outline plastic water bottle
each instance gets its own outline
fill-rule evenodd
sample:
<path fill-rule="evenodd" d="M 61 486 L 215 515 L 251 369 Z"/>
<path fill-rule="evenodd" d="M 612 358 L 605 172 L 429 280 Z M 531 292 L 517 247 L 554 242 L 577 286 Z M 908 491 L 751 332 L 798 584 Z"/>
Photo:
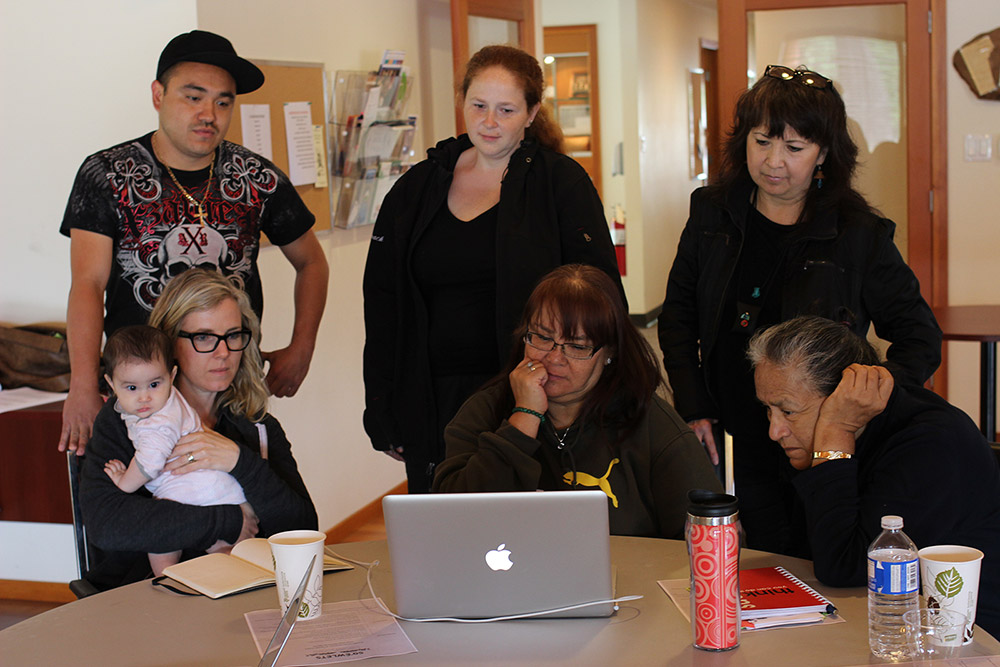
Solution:
<path fill-rule="evenodd" d="M 870 649 L 876 657 L 896 661 L 907 658 L 909 653 L 905 639 L 903 617 L 904 612 L 919 608 L 919 574 L 918 551 L 914 543 L 902 532 L 903 518 L 890 514 L 881 519 L 882 532 L 868 547 L 868 608 Z"/>

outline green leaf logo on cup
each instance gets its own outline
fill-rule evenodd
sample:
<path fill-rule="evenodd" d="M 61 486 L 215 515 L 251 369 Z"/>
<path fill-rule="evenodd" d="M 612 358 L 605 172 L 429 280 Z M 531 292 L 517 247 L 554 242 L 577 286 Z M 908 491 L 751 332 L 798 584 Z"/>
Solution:
<path fill-rule="evenodd" d="M 956 568 L 952 567 L 950 570 L 943 571 L 936 575 L 935 580 L 935 588 L 944 598 L 953 598 L 963 589 L 964 583 L 961 576 Z M 929 596 L 928 601 L 929 606 L 935 601 L 934 596 Z"/>

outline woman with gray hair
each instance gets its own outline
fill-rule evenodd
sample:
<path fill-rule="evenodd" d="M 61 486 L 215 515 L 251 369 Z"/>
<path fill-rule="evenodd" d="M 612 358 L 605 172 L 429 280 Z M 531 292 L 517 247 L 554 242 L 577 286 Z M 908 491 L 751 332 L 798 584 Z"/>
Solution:
<path fill-rule="evenodd" d="M 853 364 L 877 366 L 881 363 L 877 352 L 868 342 L 857 335 L 842 323 L 834 323 L 821 317 L 799 317 L 783 325 L 771 327 L 757 334 L 751 341 L 748 347 L 747 356 L 754 368 L 765 360 L 779 366 L 797 365 L 804 374 L 809 384 L 825 395 L 831 394 L 840 382 L 843 369 Z"/>
<path fill-rule="evenodd" d="M 813 559 L 816 577 L 827 586 L 863 586 L 867 576 L 867 547 L 880 531 L 880 517 L 891 514 L 903 516 L 907 533 L 919 547 L 940 544 L 959 544 L 977 547 L 987 555 L 982 565 L 977 623 L 995 635 L 1000 628 L 1000 470 L 990 447 L 969 417 L 937 395 L 918 386 L 896 384 L 888 370 L 879 364 L 874 348 L 842 324 L 812 316 L 796 318 L 757 333 L 749 343 L 748 356 L 753 367 L 757 398 L 765 406 L 770 424 L 769 434 L 781 447 L 797 473 L 791 480 L 796 492 L 796 506 L 788 509 L 792 520 L 791 554 Z"/>

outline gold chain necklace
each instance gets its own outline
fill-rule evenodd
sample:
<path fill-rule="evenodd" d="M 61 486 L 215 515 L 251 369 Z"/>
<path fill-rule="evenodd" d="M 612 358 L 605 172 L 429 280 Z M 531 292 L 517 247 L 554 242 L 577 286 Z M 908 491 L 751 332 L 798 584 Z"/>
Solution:
<path fill-rule="evenodd" d="M 196 216 L 199 220 L 201 226 L 204 226 L 207 215 L 204 208 L 209 193 L 214 172 L 215 151 L 213 151 L 208 180 L 205 187 L 205 192 L 200 203 L 181 185 L 170 166 L 163 162 L 163 164 L 173 182 L 180 191 L 183 196 L 192 204 L 196 206 L 198 210 Z M 153 139 L 157 136 L 154 132 Z"/>

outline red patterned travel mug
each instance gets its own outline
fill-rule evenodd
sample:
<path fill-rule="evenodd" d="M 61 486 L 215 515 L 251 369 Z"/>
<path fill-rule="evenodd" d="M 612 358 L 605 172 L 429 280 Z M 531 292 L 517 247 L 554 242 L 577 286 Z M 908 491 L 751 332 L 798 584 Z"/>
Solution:
<path fill-rule="evenodd" d="M 689 506 L 685 532 L 690 564 L 691 616 L 694 646 L 703 650 L 723 651 L 735 648 L 739 645 L 740 623 L 739 582 L 739 544 L 740 530 L 736 497 L 704 490 L 691 490 L 689 494 Z"/>

